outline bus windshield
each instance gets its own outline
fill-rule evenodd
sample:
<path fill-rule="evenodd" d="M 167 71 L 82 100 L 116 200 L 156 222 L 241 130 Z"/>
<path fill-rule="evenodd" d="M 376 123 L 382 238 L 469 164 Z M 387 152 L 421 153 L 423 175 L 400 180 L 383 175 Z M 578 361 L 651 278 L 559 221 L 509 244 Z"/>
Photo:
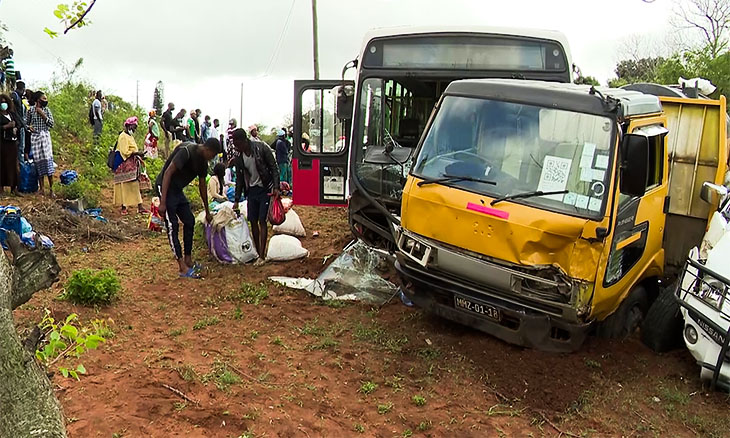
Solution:
<path fill-rule="evenodd" d="M 495 198 L 538 192 L 555 193 L 547 196 L 535 195 L 511 201 L 563 213 L 585 217 L 599 217 L 603 211 L 610 166 L 613 122 L 605 117 L 568 111 L 507 102 L 465 97 L 446 96 L 430 128 L 413 168 L 413 174 L 417 177 L 431 180 L 452 176 L 449 185 Z M 490 181 L 494 184 L 485 184 L 479 181 Z"/>

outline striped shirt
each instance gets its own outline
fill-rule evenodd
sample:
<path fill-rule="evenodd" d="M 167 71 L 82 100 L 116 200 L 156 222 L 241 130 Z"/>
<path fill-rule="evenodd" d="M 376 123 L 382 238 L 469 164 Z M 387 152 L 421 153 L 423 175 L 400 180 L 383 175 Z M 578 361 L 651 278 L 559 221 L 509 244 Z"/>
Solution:
<path fill-rule="evenodd" d="M 6 74 L 9 78 L 15 78 L 16 72 L 15 74 L 14 62 L 13 58 L 7 58 L 4 62 L 4 67 Z"/>
<path fill-rule="evenodd" d="M 44 119 L 39 115 L 35 106 L 34 106 L 29 109 L 26 118 L 27 126 L 32 127 L 36 132 L 49 131 L 54 125 L 54 121 L 53 116 L 51 110 L 47 107 L 40 110 L 45 112 L 47 116 L 47 120 Z"/>

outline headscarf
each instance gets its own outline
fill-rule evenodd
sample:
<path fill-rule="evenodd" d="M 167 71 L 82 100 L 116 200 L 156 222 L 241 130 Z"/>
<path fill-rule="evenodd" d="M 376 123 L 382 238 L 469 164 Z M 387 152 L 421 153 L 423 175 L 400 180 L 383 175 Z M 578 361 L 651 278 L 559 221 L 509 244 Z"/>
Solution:
<path fill-rule="evenodd" d="M 135 116 L 134 116 L 127 118 L 124 124 L 126 125 L 124 126 L 137 125 L 138 125 L 138 118 Z"/>

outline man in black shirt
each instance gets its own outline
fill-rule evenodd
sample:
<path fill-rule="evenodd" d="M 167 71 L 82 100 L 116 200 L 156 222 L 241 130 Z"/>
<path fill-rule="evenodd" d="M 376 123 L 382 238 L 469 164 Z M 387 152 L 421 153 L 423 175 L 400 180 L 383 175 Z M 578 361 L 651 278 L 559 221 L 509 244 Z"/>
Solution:
<path fill-rule="evenodd" d="M 175 108 L 174 103 L 170 102 L 166 111 L 162 115 L 161 119 L 161 123 L 165 136 L 165 157 L 169 157 L 170 153 L 169 145 L 172 139 L 172 128 L 173 112 Z"/>
<path fill-rule="evenodd" d="M 238 211 L 238 201 L 242 192 L 246 194 L 247 206 L 247 218 L 251 224 L 252 235 L 259 257 L 254 266 L 263 266 L 266 255 L 267 233 L 267 218 L 270 200 L 269 194 L 278 195 L 279 185 L 279 170 L 271 150 L 265 143 L 248 138 L 246 132 L 240 128 L 233 131 L 232 135 L 233 143 L 239 155 L 233 159 L 231 165 L 236 167 L 236 201 L 234 205 L 234 210 Z"/>
<path fill-rule="evenodd" d="M 184 143 L 176 148 L 166 162 L 156 181 L 156 186 L 160 196 L 160 202 L 159 213 L 165 220 L 169 241 L 179 265 L 180 277 L 201 278 L 192 260 L 192 249 L 195 219 L 191 210 L 189 202 L 182 190 L 197 177 L 201 199 L 206 213 L 206 220 L 209 224 L 212 220 L 208 204 L 206 178 L 208 166 L 208 162 L 220 153 L 221 147 L 219 140 L 210 138 L 205 144 Z M 178 234 L 179 229 L 178 218 L 183 224 L 183 237 L 184 251 L 181 247 Z"/>

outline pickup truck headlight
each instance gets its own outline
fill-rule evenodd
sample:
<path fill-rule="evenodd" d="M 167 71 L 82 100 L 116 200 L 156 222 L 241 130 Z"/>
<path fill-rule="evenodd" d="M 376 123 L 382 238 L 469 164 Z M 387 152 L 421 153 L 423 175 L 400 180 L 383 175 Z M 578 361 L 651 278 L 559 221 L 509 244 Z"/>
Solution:
<path fill-rule="evenodd" d="M 684 332 L 686 340 L 691 344 L 695 344 L 698 340 L 698 333 L 694 326 L 688 324 L 685 328 Z"/>

